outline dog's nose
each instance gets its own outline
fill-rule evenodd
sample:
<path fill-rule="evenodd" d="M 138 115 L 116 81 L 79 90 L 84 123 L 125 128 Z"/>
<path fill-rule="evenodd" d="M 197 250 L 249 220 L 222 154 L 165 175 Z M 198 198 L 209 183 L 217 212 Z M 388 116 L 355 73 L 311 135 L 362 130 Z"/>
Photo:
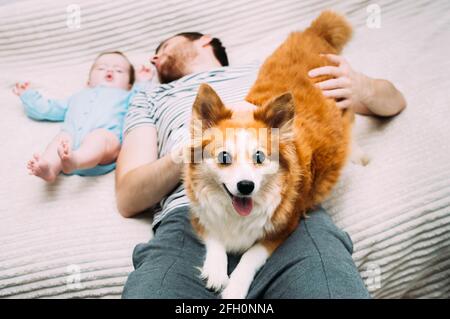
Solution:
<path fill-rule="evenodd" d="M 244 180 L 237 183 L 237 187 L 239 192 L 244 195 L 248 195 L 251 194 L 254 189 L 254 182 L 248 180 Z"/>

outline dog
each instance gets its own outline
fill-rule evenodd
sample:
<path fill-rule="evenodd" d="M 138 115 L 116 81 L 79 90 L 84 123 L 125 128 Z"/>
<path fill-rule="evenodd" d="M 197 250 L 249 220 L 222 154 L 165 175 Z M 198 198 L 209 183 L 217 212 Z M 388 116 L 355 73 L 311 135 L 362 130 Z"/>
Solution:
<path fill-rule="evenodd" d="M 324 199 L 336 183 L 348 157 L 351 141 L 351 129 L 354 116 L 351 109 L 340 110 L 333 99 L 327 99 L 314 84 L 330 77 L 309 78 L 307 72 L 314 68 L 331 64 L 321 53 L 338 54 L 351 37 L 352 28 L 343 17 L 331 11 L 324 11 L 304 32 L 293 32 L 288 37 L 264 63 L 244 102 L 233 106 L 225 106 L 215 91 L 207 83 L 200 86 L 193 108 L 191 127 L 192 144 L 189 149 L 190 163 L 186 164 L 184 175 L 185 188 L 191 203 L 191 219 L 194 230 L 207 249 L 200 276 L 206 281 L 206 287 L 220 293 L 223 298 L 245 298 L 255 275 L 274 251 L 297 227 L 301 218 Z M 227 271 L 227 253 L 243 253 L 240 261 L 229 277 Z"/>

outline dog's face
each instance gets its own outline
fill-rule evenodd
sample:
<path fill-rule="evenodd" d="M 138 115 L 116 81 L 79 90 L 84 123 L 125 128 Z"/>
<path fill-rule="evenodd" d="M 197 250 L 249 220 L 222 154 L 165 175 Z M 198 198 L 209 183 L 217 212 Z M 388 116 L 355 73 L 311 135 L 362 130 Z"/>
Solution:
<path fill-rule="evenodd" d="M 252 213 L 254 198 L 262 195 L 261 188 L 268 186 L 272 180 L 272 176 L 277 172 L 278 164 L 276 160 L 272 155 L 270 141 L 270 137 L 265 134 L 267 128 L 250 128 L 232 127 L 228 121 L 224 121 L 221 128 L 217 130 L 213 130 L 215 135 L 214 142 L 204 148 L 204 168 L 208 176 L 214 176 L 214 182 L 222 186 L 224 190 L 229 197 L 234 208 L 239 215 L 246 216 Z"/>
<path fill-rule="evenodd" d="M 251 214 L 267 213 L 267 207 L 280 200 L 283 187 L 283 181 L 288 174 L 280 148 L 292 138 L 292 121 L 294 114 L 292 98 L 289 94 L 284 95 L 262 107 L 248 110 L 233 111 L 225 106 L 212 88 L 207 85 L 201 85 L 199 92 L 193 108 L 192 134 L 194 142 L 197 146 L 192 149 L 197 163 L 190 164 L 191 186 L 202 192 L 196 192 L 198 201 L 209 201 L 206 197 L 213 198 L 222 205 L 232 209 L 225 209 L 241 216 L 247 216 Z"/>

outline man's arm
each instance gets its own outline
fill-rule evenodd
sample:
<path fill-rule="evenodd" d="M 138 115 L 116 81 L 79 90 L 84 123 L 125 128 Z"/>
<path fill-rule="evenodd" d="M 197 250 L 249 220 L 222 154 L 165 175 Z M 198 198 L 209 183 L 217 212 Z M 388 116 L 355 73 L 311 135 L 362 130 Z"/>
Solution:
<path fill-rule="evenodd" d="M 362 81 L 366 83 L 361 86 L 366 88 L 367 94 L 354 104 L 355 113 L 356 112 L 363 115 L 374 115 L 387 117 L 396 115 L 402 111 L 406 106 L 406 101 L 402 93 L 396 89 L 392 83 L 383 79 L 373 79 L 360 73 L 363 78 Z"/>
<path fill-rule="evenodd" d="M 172 160 L 171 154 L 157 160 L 157 133 L 155 128 L 150 125 L 143 125 L 132 130 L 125 136 L 120 154 L 117 161 L 116 176 L 116 196 L 118 209 L 122 216 L 127 217 L 131 217 L 158 203 L 165 196 L 179 183 L 183 165 Z"/>
<path fill-rule="evenodd" d="M 389 116 L 393 116 L 401 112 L 406 106 L 406 102 L 401 92 L 397 90 L 391 82 L 381 79 L 374 79 L 360 73 L 354 71 L 343 57 L 327 53 L 326 57 L 338 66 L 327 66 L 314 69 L 309 72 L 309 77 L 316 77 L 322 75 L 329 75 L 334 77 L 332 79 L 316 83 L 316 86 L 322 89 L 324 95 L 337 100 L 337 106 L 342 108 L 353 107 L 356 113 L 366 115 Z"/>

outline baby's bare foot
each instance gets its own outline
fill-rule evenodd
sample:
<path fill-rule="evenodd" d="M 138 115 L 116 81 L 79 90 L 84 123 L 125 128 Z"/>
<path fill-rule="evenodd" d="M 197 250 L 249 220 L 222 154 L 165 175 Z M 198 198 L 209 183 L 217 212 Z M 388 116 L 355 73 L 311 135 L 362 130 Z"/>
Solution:
<path fill-rule="evenodd" d="M 60 158 L 61 158 L 62 170 L 64 173 L 69 174 L 73 172 L 73 171 L 77 169 L 77 162 L 76 164 L 74 153 L 72 152 L 70 144 L 68 140 L 64 139 L 63 138 L 58 146 L 57 151 Z"/>
<path fill-rule="evenodd" d="M 34 154 L 32 159 L 27 163 L 27 167 L 29 171 L 30 175 L 34 175 L 43 179 L 48 182 L 52 182 L 56 179 L 56 175 L 55 173 L 51 168 L 48 162 L 42 158 L 38 154 Z"/>

